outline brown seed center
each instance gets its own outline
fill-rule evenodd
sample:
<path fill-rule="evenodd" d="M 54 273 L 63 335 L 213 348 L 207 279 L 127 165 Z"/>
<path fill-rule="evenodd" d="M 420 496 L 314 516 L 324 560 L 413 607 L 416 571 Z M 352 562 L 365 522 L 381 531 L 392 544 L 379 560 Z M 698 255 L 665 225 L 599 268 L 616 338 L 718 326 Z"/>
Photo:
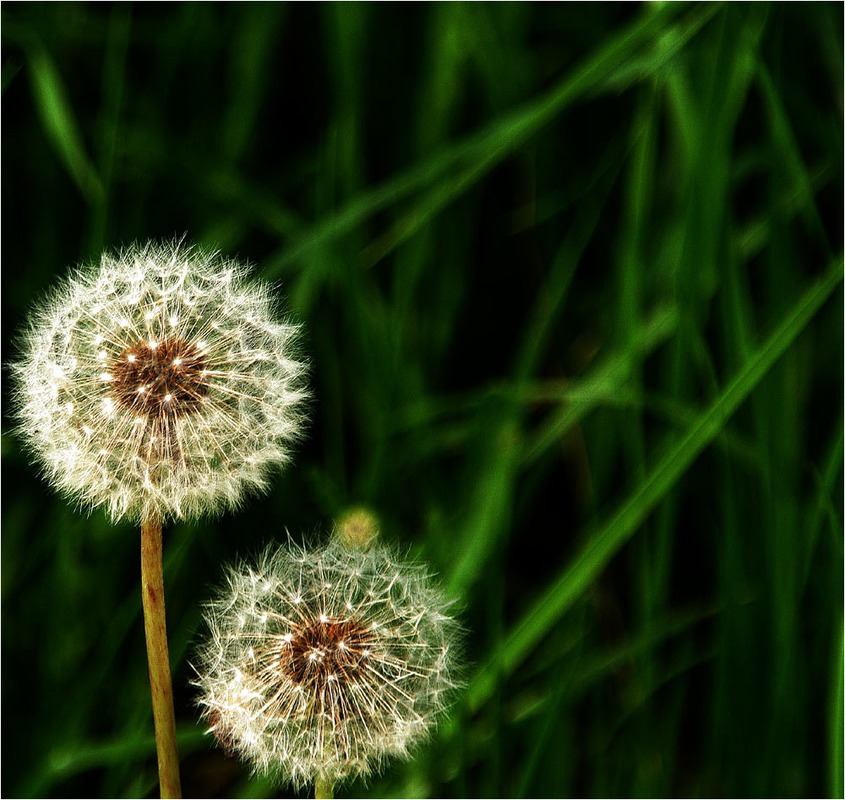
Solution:
<path fill-rule="evenodd" d="M 356 678 L 364 669 L 375 642 L 373 634 L 355 620 L 328 620 L 315 621 L 297 627 L 289 644 L 288 658 L 282 660 L 281 669 L 295 684 L 315 683 L 321 686 L 332 681 L 344 681 Z"/>
<path fill-rule="evenodd" d="M 116 402 L 125 408 L 150 417 L 173 416 L 197 410 L 208 390 L 207 360 L 197 346 L 183 340 L 174 338 L 158 341 L 142 340 L 122 352 L 113 366 L 111 374 L 112 388 Z"/>

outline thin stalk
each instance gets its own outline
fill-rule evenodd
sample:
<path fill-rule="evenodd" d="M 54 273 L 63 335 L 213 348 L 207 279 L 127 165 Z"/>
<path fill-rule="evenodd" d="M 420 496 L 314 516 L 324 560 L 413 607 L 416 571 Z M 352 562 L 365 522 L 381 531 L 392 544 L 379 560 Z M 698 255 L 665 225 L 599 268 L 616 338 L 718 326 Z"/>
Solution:
<path fill-rule="evenodd" d="M 334 797 L 334 784 L 322 776 L 318 776 L 315 780 L 315 788 L 314 792 L 315 800 L 332 800 Z"/>
<path fill-rule="evenodd" d="M 161 798 L 181 798 L 181 790 L 169 656 L 166 628 L 162 557 L 162 524 L 160 518 L 142 520 L 141 529 L 141 562 L 143 610 L 159 772 L 160 794 Z"/>

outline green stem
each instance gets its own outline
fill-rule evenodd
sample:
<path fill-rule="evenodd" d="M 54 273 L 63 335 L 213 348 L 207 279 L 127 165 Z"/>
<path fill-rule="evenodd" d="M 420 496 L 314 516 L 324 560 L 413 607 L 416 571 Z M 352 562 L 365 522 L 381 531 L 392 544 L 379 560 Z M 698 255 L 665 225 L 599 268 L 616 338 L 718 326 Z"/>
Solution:
<path fill-rule="evenodd" d="M 160 793 L 161 798 L 181 798 L 181 791 L 172 689 L 166 628 L 162 557 L 162 524 L 160 518 L 142 520 L 141 529 L 141 564 L 143 609 L 150 681 L 159 771 Z"/>
<path fill-rule="evenodd" d="M 318 776 L 315 780 L 315 788 L 314 792 L 315 800 L 330 800 L 334 798 L 333 783 L 329 781 L 323 776 Z"/>

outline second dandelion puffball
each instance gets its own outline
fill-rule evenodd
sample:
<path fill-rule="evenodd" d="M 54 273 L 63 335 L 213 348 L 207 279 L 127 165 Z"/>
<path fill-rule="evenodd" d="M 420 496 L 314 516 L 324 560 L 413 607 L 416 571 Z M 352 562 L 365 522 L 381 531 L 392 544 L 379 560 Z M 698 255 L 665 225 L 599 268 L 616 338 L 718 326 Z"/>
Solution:
<path fill-rule="evenodd" d="M 51 482 L 85 506 L 105 506 L 114 519 L 182 518 L 237 505 L 247 491 L 264 488 L 269 468 L 289 460 L 291 444 L 301 431 L 304 364 L 297 359 L 296 327 L 281 321 L 269 286 L 248 279 L 248 268 L 219 254 L 178 243 L 135 245 L 72 273 L 34 313 L 24 340 L 24 357 L 14 366 L 21 433 Z"/>
<path fill-rule="evenodd" d="M 197 684 L 201 691 L 199 703 L 214 735 L 227 750 L 248 762 L 254 770 L 301 786 L 318 781 L 328 785 L 377 770 L 388 756 L 403 756 L 430 733 L 438 715 L 447 705 L 456 686 L 458 623 L 448 614 L 448 604 L 423 567 L 401 560 L 386 547 L 352 548 L 337 540 L 316 549 L 281 548 L 268 550 L 256 565 L 237 565 L 227 573 L 227 584 L 206 611 L 207 638 L 197 657 Z"/>

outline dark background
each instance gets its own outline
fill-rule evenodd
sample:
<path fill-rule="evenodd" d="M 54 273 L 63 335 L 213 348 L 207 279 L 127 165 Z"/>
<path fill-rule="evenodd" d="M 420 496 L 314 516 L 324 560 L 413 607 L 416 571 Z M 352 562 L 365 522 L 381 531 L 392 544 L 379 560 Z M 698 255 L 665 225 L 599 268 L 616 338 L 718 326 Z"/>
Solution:
<path fill-rule="evenodd" d="M 371 782 L 338 789 L 341 795 L 393 796 L 842 796 L 842 6 L 838 4 L 538 4 L 5 3 L 2 10 L 2 357 L 11 362 L 28 309 L 69 267 L 132 241 L 182 236 L 250 262 L 285 295 L 289 314 L 304 325 L 314 398 L 308 435 L 292 466 L 240 513 L 166 530 L 165 577 L 185 796 L 289 796 L 224 757 L 198 725 L 189 663 L 202 607 L 224 564 L 285 536 L 325 535 L 345 508 L 362 504 L 380 518 L 383 538 L 428 561 L 460 605 L 467 634 L 467 687 L 430 744 Z M 8 380 L 4 382 L 2 589 L 2 793 L 9 796 L 152 796 L 157 789 L 139 590 L 137 530 L 78 512 L 39 478 L 12 432 Z"/>

